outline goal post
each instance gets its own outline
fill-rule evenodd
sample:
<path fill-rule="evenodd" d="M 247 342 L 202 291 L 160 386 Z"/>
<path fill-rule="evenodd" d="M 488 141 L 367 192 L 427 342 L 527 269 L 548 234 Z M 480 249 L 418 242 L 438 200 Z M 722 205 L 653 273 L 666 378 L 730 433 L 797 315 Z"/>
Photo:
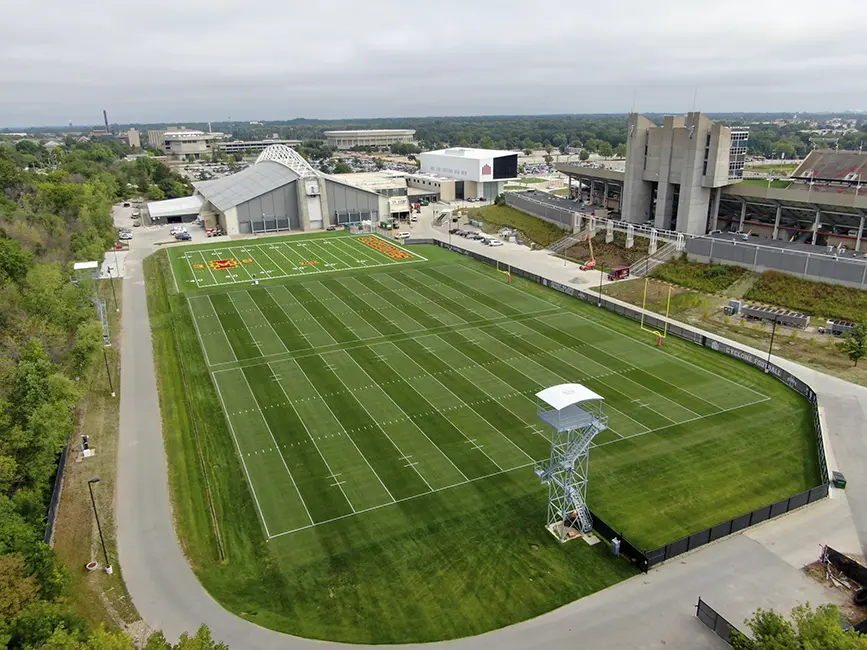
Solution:
<path fill-rule="evenodd" d="M 664 317 L 664 324 L 661 332 L 656 329 L 650 328 L 645 325 L 645 319 L 647 295 L 649 284 L 649 277 L 646 277 L 643 295 L 641 318 L 641 329 L 656 336 L 656 342 L 658 347 L 662 347 L 663 341 L 667 336 L 669 314 L 672 291 L 672 284 L 667 284 L 668 290 L 666 300 L 666 307 Z"/>

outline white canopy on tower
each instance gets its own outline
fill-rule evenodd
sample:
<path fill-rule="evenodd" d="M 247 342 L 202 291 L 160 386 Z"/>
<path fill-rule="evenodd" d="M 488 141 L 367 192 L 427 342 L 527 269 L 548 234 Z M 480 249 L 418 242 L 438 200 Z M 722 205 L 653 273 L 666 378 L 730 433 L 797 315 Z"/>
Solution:
<path fill-rule="evenodd" d="M 536 394 L 536 397 L 557 410 L 561 410 L 571 405 L 590 400 L 603 400 L 604 398 L 581 384 L 562 384 L 547 388 Z"/>

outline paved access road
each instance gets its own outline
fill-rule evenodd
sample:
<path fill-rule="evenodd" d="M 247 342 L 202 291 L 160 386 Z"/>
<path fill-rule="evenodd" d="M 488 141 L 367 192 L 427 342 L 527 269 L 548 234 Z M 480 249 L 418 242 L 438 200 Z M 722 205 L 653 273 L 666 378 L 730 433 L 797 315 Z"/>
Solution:
<path fill-rule="evenodd" d="M 522 650 L 554 644 L 585 648 L 719 648 L 726 647 L 692 616 L 699 594 L 730 620 L 738 623 L 757 607 L 787 609 L 799 601 L 822 602 L 832 595 L 804 576 L 799 567 L 817 557 L 820 543 L 831 543 L 842 551 L 859 552 L 867 536 L 867 494 L 856 485 L 867 472 L 867 428 L 864 423 L 867 390 L 775 358 L 781 365 L 796 372 L 820 394 L 830 440 L 829 465 L 847 472 L 852 488 L 847 494 L 832 490 L 832 498 L 698 551 L 533 620 L 487 634 L 447 643 L 452 650 Z M 124 265 L 123 335 L 117 516 L 119 556 L 128 589 L 141 616 L 151 628 L 162 629 L 170 640 L 207 623 L 214 636 L 235 650 L 316 649 L 339 645 L 300 639 L 261 628 L 226 611 L 205 592 L 186 561 L 174 533 L 141 260 L 153 249 L 144 246 L 130 250 Z M 575 265 L 563 266 L 541 252 L 527 253 L 505 246 L 483 252 L 514 262 L 520 258 L 524 267 L 575 287 L 583 283 Z"/>

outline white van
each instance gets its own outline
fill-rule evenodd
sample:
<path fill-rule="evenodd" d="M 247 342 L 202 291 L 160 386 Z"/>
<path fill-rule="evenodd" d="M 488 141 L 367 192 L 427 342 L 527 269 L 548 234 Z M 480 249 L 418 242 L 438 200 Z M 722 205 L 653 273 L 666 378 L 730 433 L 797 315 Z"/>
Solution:
<path fill-rule="evenodd" d="M 397 239 L 407 239 L 411 237 L 411 233 L 404 231 L 405 232 L 400 232 L 395 235 L 396 240 Z"/>
<path fill-rule="evenodd" d="M 489 240 L 488 244 L 493 247 L 500 246 L 504 243 L 500 240 Z"/>

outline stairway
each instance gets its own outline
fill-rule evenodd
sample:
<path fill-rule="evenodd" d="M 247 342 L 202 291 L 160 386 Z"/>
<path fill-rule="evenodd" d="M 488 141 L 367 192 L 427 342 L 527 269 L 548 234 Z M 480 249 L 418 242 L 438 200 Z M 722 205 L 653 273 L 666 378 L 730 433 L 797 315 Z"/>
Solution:
<path fill-rule="evenodd" d="M 671 242 L 659 247 L 655 253 L 633 263 L 630 267 L 630 276 L 639 278 L 649 276 L 660 266 L 666 262 L 672 260 L 677 254 L 677 248 L 675 243 Z"/>
<path fill-rule="evenodd" d="M 555 254 L 564 254 L 569 248 L 586 240 L 586 229 L 574 234 L 569 234 L 558 240 L 547 247 L 548 250 Z"/>

